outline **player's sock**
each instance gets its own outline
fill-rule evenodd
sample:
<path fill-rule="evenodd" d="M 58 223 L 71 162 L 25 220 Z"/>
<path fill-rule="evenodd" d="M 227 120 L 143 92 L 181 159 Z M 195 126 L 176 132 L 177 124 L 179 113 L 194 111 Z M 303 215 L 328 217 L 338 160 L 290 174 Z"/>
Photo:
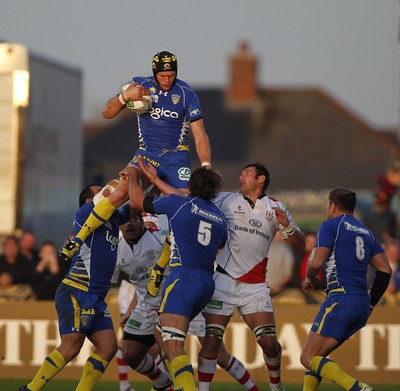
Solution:
<path fill-rule="evenodd" d="M 233 356 L 231 355 L 227 368 L 223 368 L 234 378 L 248 390 L 253 391 L 260 391 L 256 384 L 243 364 L 243 363 Z"/>
<path fill-rule="evenodd" d="M 146 376 L 150 379 L 156 388 L 161 388 L 165 387 L 170 384 L 170 381 L 166 374 L 161 371 L 155 363 L 153 358 L 148 354 L 146 353 L 140 364 L 135 368 L 137 372 Z"/>
<path fill-rule="evenodd" d="M 358 381 L 347 374 L 342 370 L 337 363 L 332 360 L 326 358 L 321 356 L 314 356 L 310 363 L 310 369 L 315 373 L 320 376 L 324 378 L 332 381 L 346 389 L 346 390 L 357 391 L 359 390 Z"/>
<path fill-rule="evenodd" d="M 199 355 L 198 358 L 198 380 L 199 378 L 198 387 L 198 391 L 206 391 L 210 390 L 211 383 L 216 371 L 217 361 L 217 357 L 213 358 L 206 358 Z"/>
<path fill-rule="evenodd" d="M 75 391 L 88 391 L 93 389 L 96 384 L 103 374 L 109 363 L 93 352 L 86 361 L 80 381 Z"/>
<path fill-rule="evenodd" d="M 271 391 L 273 391 L 282 387 L 281 384 L 281 352 L 282 350 L 279 344 L 279 352 L 277 356 L 273 357 L 269 357 L 264 354 L 263 355 L 264 361 L 268 369 L 269 373 L 270 387 Z"/>
<path fill-rule="evenodd" d="M 175 390 L 196 391 L 197 390 L 194 378 L 194 374 L 192 365 L 188 356 L 186 355 L 181 355 L 174 358 L 170 363 L 171 373 L 174 380 L 173 383 Z"/>
<path fill-rule="evenodd" d="M 304 377 L 303 387 L 303 391 L 317 391 L 320 383 L 322 379 L 322 377 L 311 371 L 306 371 Z"/>
<path fill-rule="evenodd" d="M 159 353 L 154 359 L 155 365 L 163 372 L 169 377 L 169 372 L 160 355 Z"/>
<path fill-rule="evenodd" d="M 104 198 L 95 205 L 92 211 L 83 226 L 75 237 L 79 239 L 83 243 L 90 234 L 97 228 L 102 225 L 108 220 L 109 220 L 112 215 L 117 208 L 110 203 L 108 198 Z"/>
<path fill-rule="evenodd" d="M 128 389 L 129 389 L 130 385 L 128 381 L 128 373 L 129 367 L 125 362 L 122 357 L 122 353 L 121 349 L 118 349 L 116 356 L 117 366 L 120 391 L 124 391 Z"/>
<path fill-rule="evenodd" d="M 41 366 L 33 379 L 27 386 L 31 391 L 38 391 L 42 389 L 46 384 L 49 381 L 58 373 L 64 368 L 67 363 L 64 358 L 58 350 L 53 350 L 44 360 Z"/>

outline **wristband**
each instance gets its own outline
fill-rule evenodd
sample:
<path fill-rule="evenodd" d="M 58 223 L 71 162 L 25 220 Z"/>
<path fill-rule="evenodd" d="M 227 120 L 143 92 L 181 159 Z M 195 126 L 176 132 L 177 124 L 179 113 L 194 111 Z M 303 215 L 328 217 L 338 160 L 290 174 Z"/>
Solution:
<path fill-rule="evenodd" d="M 289 224 L 289 226 L 288 227 L 284 227 L 284 229 L 287 235 L 290 236 L 294 234 L 295 232 L 295 227 L 294 227 Z"/>
<path fill-rule="evenodd" d="M 211 163 L 209 162 L 205 162 L 207 161 L 201 163 L 201 167 L 211 168 Z"/>
<path fill-rule="evenodd" d="M 121 104 L 125 106 L 127 102 L 123 99 L 122 94 L 122 93 L 118 95 L 118 98 Z"/>
<path fill-rule="evenodd" d="M 310 279 L 307 275 L 305 279 L 306 283 L 313 283 L 315 279 L 316 278 Z"/>

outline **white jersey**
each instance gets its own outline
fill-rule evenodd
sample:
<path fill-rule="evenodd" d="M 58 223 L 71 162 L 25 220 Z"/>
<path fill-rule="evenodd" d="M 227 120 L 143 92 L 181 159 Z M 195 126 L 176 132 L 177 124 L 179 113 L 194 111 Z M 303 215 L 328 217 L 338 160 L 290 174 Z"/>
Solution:
<path fill-rule="evenodd" d="M 148 271 L 151 266 L 156 263 L 162 253 L 166 237 L 161 231 L 151 232 L 147 230 L 137 243 L 131 246 L 125 240 L 120 233 L 120 241 L 118 246 L 117 261 L 112 281 L 114 283 L 118 282 L 119 273 L 124 272 L 128 277 L 130 282 L 135 286 L 137 295 L 138 303 L 136 309 L 142 311 L 158 310 L 160 303 L 161 296 L 153 297 L 147 293 L 147 284 L 149 280 Z M 169 273 L 167 268 L 164 275 Z M 163 282 L 166 281 L 164 277 Z"/>
<path fill-rule="evenodd" d="M 265 196 L 257 200 L 253 208 L 240 192 L 222 192 L 214 199 L 214 203 L 223 211 L 228 221 L 228 239 L 225 245 L 217 257 L 218 270 L 222 269 L 233 278 L 249 283 L 258 283 L 265 282 L 268 250 L 273 239 L 278 229 L 284 238 L 287 238 L 284 229 L 278 222 L 273 207 L 279 207 L 285 211 L 292 226 L 297 228 L 287 207 L 280 202 L 272 198 Z"/>

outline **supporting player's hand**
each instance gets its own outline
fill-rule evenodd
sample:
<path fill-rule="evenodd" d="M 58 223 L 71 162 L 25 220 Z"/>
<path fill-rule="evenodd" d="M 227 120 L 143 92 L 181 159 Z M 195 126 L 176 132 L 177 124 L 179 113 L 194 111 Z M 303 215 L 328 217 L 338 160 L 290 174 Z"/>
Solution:
<path fill-rule="evenodd" d="M 147 177 L 150 181 L 150 182 L 154 184 L 158 177 L 156 168 L 150 163 L 148 163 L 144 160 L 142 156 L 141 155 L 138 159 L 139 166 L 143 172 Z"/>
<path fill-rule="evenodd" d="M 151 267 L 148 272 L 150 279 L 147 285 L 147 291 L 151 296 L 155 297 L 158 295 L 160 288 L 161 283 L 163 278 L 163 274 L 162 270 Z"/>
<path fill-rule="evenodd" d="M 68 243 L 63 246 L 59 251 L 58 257 L 61 259 L 65 262 L 70 262 L 75 255 L 79 252 L 80 248 L 80 246 L 76 241 L 68 239 Z"/>

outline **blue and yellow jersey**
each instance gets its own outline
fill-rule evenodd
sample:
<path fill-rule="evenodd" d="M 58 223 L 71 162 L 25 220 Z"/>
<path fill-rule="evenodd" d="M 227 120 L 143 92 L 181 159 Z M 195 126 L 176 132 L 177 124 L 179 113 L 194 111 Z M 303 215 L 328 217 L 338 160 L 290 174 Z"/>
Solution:
<path fill-rule="evenodd" d="M 115 211 L 112 217 L 103 225 L 98 228 L 87 238 L 82 246 L 78 255 L 73 258 L 71 266 L 63 282 L 64 283 L 84 291 L 97 294 L 101 297 L 105 297 L 109 289 L 117 258 L 117 249 L 119 241 L 119 225 L 128 221 L 130 217 L 128 205 Z M 94 202 L 90 202 L 83 205 L 76 213 L 74 217 L 73 226 L 74 234 L 77 234 L 82 227 L 94 207 Z"/>
<path fill-rule="evenodd" d="M 366 279 L 368 263 L 371 257 L 384 251 L 382 247 L 373 234 L 362 222 L 351 215 L 344 214 L 321 223 L 318 233 L 315 247 L 328 247 L 331 251 L 328 261 L 325 264 L 325 271 L 327 279 L 327 291 L 332 293 L 367 294 L 367 284 Z"/>
<path fill-rule="evenodd" d="M 171 245 L 170 267 L 179 266 L 204 269 L 212 274 L 214 271 L 214 262 L 218 249 L 226 240 L 226 235 L 227 223 L 224 214 L 214 203 L 206 201 L 199 197 L 186 197 L 175 195 L 154 197 L 152 205 L 156 214 L 163 214 L 167 215 L 169 221 Z"/>
<path fill-rule="evenodd" d="M 145 87 L 150 91 L 152 102 L 152 107 L 149 112 L 138 116 L 139 148 L 150 151 L 161 151 L 165 149 L 172 150 L 189 150 L 188 133 L 190 129 L 190 122 L 198 120 L 202 118 L 202 112 L 199 100 L 192 88 L 184 81 L 177 79 L 171 89 L 167 91 L 161 89 L 155 82 L 153 76 L 149 77 L 134 77 L 130 82 L 135 82 Z"/>

